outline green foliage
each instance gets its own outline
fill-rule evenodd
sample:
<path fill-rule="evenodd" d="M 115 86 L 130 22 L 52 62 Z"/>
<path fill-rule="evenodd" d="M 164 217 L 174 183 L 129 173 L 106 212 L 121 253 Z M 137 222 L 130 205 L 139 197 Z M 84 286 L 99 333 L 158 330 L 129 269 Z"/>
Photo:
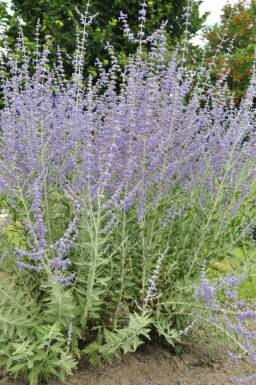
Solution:
<path fill-rule="evenodd" d="M 167 317 L 162 313 L 158 313 L 158 316 L 154 324 L 159 335 L 164 337 L 168 344 L 174 347 L 175 348 L 177 344 L 181 342 L 180 337 L 182 333 L 182 331 L 179 332 L 177 329 L 173 328 L 169 322 L 169 317 Z"/>
<path fill-rule="evenodd" d="M 74 34 L 75 27 L 79 25 L 79 16 L 75 10 L 76 6 L 82 14 L 86 9 L 87 0 L 73 1 L 75 0 L 66 0 L 61 2 L 54 0 L 50 1 L 44 0 L 34 2 L 30 0 L 13 0 L 12 5 L 13 15 L 8 17 L 8 27 L 6 31 L 13 49 L 18 30 L 18 21 L 20 17 L 24 24 L 23 26 L 24 34 L 27 38 L 27 42 L 31 49 L 34 44 L 34 36 L 36 24 L 39 18 L 41 22 L 41 44 L 45 44 L 45 35 L 51 35 L 53 39 L 53 44 L 49 47 L 52 53 L 53 61 L 56 61 L 56 49 L 59 45 L 62 51 L 66 69 L 71 72 L 70 60 L 65 57 L 65 53 L 73 55 L 76 47 L 76 40 Z M 94 67 L 95 59 L 99 58 L 103 61 L 110 60 L 104 46 L 108 40 L 115 47 L 115 51 L 121 62 L 125 62 L 129 54 L 136 52 L 137 46 L 128 41 L 127 37 L 123 36 L 122 25 L 118 20 L 121 11 L 128 15 L 128 21 L 132 30 L 136 33 L 139 31 L 138 10 L 141 2 L 132 0 L 127 1 L 111 0 L 92 0 L 90 7 L 90 14 L 97 14 L 96 18 L 88 29 L 89 37 L 86 48 L 85 66 L 89 69 L 89 72 L 94 73 Z M 169 47 L 173 47 L 182 36 L 184 29 L 182 14 L 184 13 L 183 8 L 187 4 L 187 0 L 182 0 L 178 2 L 175 0 L 171 0 L 156 1 L 149 1 L 147 11 L 148 12 L 145 32 L 147 34 L 159 27 L 162 21 L 168 19 L 167 30 L 167 34 L 169 42 Z M 193 34 L 199 30 L 205 18 L 199 16 L 199 7 L 201 0 L 194 3 L 192 15 L 190 32 Z"/>
<path fill-rule="evenodd" d="M 223 257 L 221 261 L 212 261 L 211 265 L 208 268 L 207 272 L 207 276 L 211 279 L 216 279 L 223 275 L 230 274 L 235 274 L 236 271 L 240 271 L 244 272 L 245 276 L 245 280 L 239 284 L 239 288 L 238 293 L 242 300 L 249 301 L 256 299 L 256 275 L 255 262 L 256 253 L 255 249 L 254 249 L 243 247 L 245 248 L 236 248 Z"/>
<path fill-rule="evenodd" d="M 230 56 L 228 60 L 228 68 L 230 69 L 230 73 L 228 77 L 228 83 L 230 90 L 234 92 L 237 104 L 239 103 L 242 97 L 244 97 L 248 87 L 251 75 L 251 69 L 254 58 L 256 27 L 256 0 L 240 0 L 233 5 L 228 4 L 223 8 L 223 12 L 220 24 L 216 25 L 212 28 L 209 28 L 206 35 L 208 42 L 206 53 L 206 56 L 210 62 L 213 56 L 217 56 L 216 67 L 214 73 L 214 77 L 218 79 L 220 76 L 222 66 L 225 59 L 225 54 L 230 53 Z M 219 52 L 215 52 L 222 39 L 225 39 Z M 233 41 L 233 51 L 229 51 L 231 41 Z"/>
<path fill-rule="evenodd" d="M 130 314 L 130 319 L 128 325 L 121 329 L 115 329 L 111 331 L 107 329 L 104 330 L 104 338 L 103 336 L 104 343 L 96 343 L 95 341 L 84 349 L 84 352 L 91 355 L 97 352 L 104 357 L 107 361 L 111 361 L 112 357 L 120 357 L 120 353 L 121 351 L 125 354 L 129 352 L 135 352 L 140 345 L 144 343 L 145 339 L 151 339 L 149 334 L 151 330 L 150 325 L 152 324 L 152 320 L 150 314 L 146 313 L 138 314 L 134 312 L 133 314 Z"/>
<path fill-rule="evenodd" d="M 7 3 L 3 1 L 0 4 L 0 23 L 3 29 L 7 27 L 10 20 L 10 16 L 7 10 Z"/>
<path fill-rule="evenodd" d="M 5 273 L 4 271 L 1 271 L 0 280 L 0 289 L 1 297 L 0 295 L 1 312 L 0 316 L 2 333 L 1 338 L 5 335 L 9 338 L 13 337 L 14 333 L 17 333 L 21 336 L 27 337 L 27 326 L 34 326 L 35 319 L 35 315 L 33 310 L 36 305 L 36 299 L 32 298 L 29 291 L 25 291 L 23 287 L 26 283 L 21 282 L 16 275 L 12 274 Z"/>
<path fill-rule="evenodd" d="M 5 268 L 1 268 L 0 281 L 0 329 L 1 333 L 0 342 L 0 352 L 1 358 L 0 365 L 11 373 L 16 377 L 21 374 L 27 375 L 31 385 L 37 385 L 39 378 L 49 379 L 49 376 L 53 375 L 64 381 L 66 375 L 69 375 L 76 366 L 76 362 L 74 358 L 74 353 L 69 352 L 67 348 L 67 330 L 75 315 L 73 312 L 75 305 L 70 303 L 70 296 L 68 291 L 66 292 L 56 283 L 40 286 L 31 278 L 31 274 L 27 272 L 20 272 L 16 270 L 14 265 L 10 264 L 10 259 L 8 265 L 5 261 Z"/>
<path fill-rule="evenodd" d="M 73 319 L 76 317 L 76 304 L 73 297 L 70 288 L 64 291 L 60 284 L 55 281 L 51 281 L 53 283 L 44 285 L 44 289 L 48 289 L 43 301 L 46 308 L 44 312 L 45 320 L 49 320 L 51 322 L 55 321 L 65 328 L 68 328 Z"/>

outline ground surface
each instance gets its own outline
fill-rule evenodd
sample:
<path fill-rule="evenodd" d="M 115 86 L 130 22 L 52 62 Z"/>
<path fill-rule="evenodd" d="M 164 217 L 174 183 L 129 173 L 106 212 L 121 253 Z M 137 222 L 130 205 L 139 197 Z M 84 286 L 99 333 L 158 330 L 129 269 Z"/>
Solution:
<path fill-rule="evenodd" d="M 235 363 L 229 360 L 224 348 L 210 348 L 208 344 L 201 343 L 193 345 L 190 349 L 178 356 L 173 355 L 168 349 L 158 344 L 148 345 L 135 354 L 129 354 L 111 364 L 102 364 L 96 368 L 91 368 L 89 364 L 85 361 L 80 363 L 80 368 L 73 376 L 66 380 L 65 385 L 225 385 L 234 384 L 234 378 L 248 376 L 256 373 L 256 368 L 246 358 Z M 2 375 L 0 385 L 27 385 L 20 381 L 12 381 L 9 377 Z M 57 381 L 51 380 L 48 385 L 60 385 Z M 251 381 L 246 383 L 251 385 L 256 383 Z"/>

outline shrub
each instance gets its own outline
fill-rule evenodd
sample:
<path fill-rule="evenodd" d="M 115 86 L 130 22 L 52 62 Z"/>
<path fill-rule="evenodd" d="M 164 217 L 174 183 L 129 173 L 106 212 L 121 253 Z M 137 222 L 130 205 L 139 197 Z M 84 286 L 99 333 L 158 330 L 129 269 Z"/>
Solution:
<path fill-rule="evenodd" d="M 48 65 L 49 55 L 48 45 L 37 47 L 33 63 L 29 62 L 22 32 L 17 43 L 16 57 L 9 59 L 6 68 L 2 67 L 4 108 L 1 112 L 0 175 L 0 190 L 2 205 L 9 218 L 8 226 L 3 229 L 1 236 L 3 254 L 0 267 L 1 306 L 0 311 L 0 364 L 15 375 L 24 374 L 33 385 L 42 377 L 56 376 L 62 380 L 74 369 L 82 349 L 93 363 L 101 356 L 108 360 L 122 352 L 134 351 L 156 332 L 174 347 L 181 344 L 183 335 L 197 314 L 193 293 L 204 259 L 210 264 L 223 257 L 235 247 L 246 244 L 254 222 L 253 212 L 255 181 L 255 111 L 252 107 L 255 94 L 255 70 L 246 96 L 239 109 L 235 108 L 232 97 L 227 92 L 225 70 L 215 85 L 209 83 L 211 67 L 201 69 L 196 81 L 186 66 L 185 55 L 187 39 L 183 39 L 184 47 L 175 51 L 171 61 L 166 62 L 166 40 L 163 26 L 146 38 L 143 32 L 146 6 L 144 2 L 140 12 L 141 28 L 137 38 L 130 33 L 130 38 L 138 47 L 137 55 L 130 58 L 126 67 L 121 70 L 111 45 L 107 45 L 112 65 L 107 71 L 98 60 L 99 76 L 95 83 L 90 76 L 87 85 L 83 84 L 82 71 L 86 38 L 87 14 L 81 18 L 84 25 L 73 62 L 74 70 L 71 82 L 65 79 L 61 59 L 52 70 Z M 148 57 L 142 53 L 144 44 L 152 46 Z M 189 5 L 185 10 L 187 36 L 189 11 Z M 28 69 L 33 66 L 34 73 L 30 77 Z"/>

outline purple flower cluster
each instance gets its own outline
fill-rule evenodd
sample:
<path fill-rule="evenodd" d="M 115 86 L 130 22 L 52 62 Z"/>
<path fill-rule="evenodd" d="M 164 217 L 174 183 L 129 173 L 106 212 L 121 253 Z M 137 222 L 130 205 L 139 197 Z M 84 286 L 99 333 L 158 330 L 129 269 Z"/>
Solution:
<path fill-rule="evenodd" d="M 239 177 L 245 164 L 249 164 L 255 158 L 255 111 L 250 108 L 255 93 L 253 80 L 247 97 L 239 110 L 227 106 L 225 85 L 218 85 L 218 91 L 209 95 L 200 95 L 200 83 L 196 89 L 190 77 L 181 80 L 180 70 L 175 52 L 172 62 L 165 64 L 166 40 L 161 28 L 147 39 L 152 46 L 151 60 L 139 63 L 132 57 L 122 72 L 112 52 L 112 67 L 108 72 L 101 66 L 99 77 L 95 85 L 89 79 L 87 87 L 78 90 L 77 79 L 73 84 L 64 82 L 60 64 L 53 72 L 46 67 L 49 53 L 46 49 L 39 56 L 35 74 L 30 79 L 26 68 L 10 61 L 11 78 L 6 79 L 3 85 L 5 107 L 1 113 L 2 140 L 0 149 L 1 157 L 0 193 L 16 197 L 18 189 L 33 200 L 33 209 L 37 222 L 36 232 L 43 248 L 45 231 L 42 221 L 42 210 L 39 184 L 43 183 L 59 190 L 71 185 L 77 193 L 86 192 L 95 201 L 103 189 L 107 198 L 118 191 L 113 204 L 118 204 L 122 199 L 126 208 L 135 197 L 142 216 L 148 193 L 157 186 L 156 194 L 160 197 L 178 183 L 186 188 L 200 180 L 204 180 L 205 188 L 213 190 L 222 177 L 227 187 L 239 183 L 237 194 L 241 196 L 241 204 L 245 198 L 245 187 L 254 177 L 253 169 L 241 182 Z M 122 77 L 121 92 L 118 91 L 116 76 L 117 72 Z M 187 103 L 187 94 L 196 91 Z M 146 11 L 141 10 L 142 18 Z"/>
<path fill-rule="evenodd" d="M 235 354 L 229 351 L 229 358 L 236 360 L 246 354 L 253 363 L 256 363 L 256 353 L 255 349 L 256 335 L 255 329 L 256 309 L 254 301 L 246 302 L 240 298 L 239 291 L 240 284 L 244 282 L 246 278 L 244 275 L 238 277 L 228 274 L 219 278 L 216 282 L 212 283 L 206 277 L 205 265 L 202 271 L 200 286 L 196 287 L 196 293 L 195 291 L 197 303 L 200 299 L 209 311 L 208 322 L 217 325 L 225 325 L 223 329 L 229 337 L 233 335 L 233 341 L 237 341 L 240 352 Z M 256 374 L 254 376 L 236 379 L 236 383 L 241 383 L 254 380 L 256 379 Z"/>
<path fill-rule="evenodd" d="M 156 282 L 159 277 L 159 274 L 160 270 L 163 260 L 165 257 L 165 253 L 161 255 L 160 256 L 157 261 L 153 274 L 149 280 L 148 279 L 149 286 L 146 292 L 146 297 L 144 298 L 143 309 L 145 311 L 149 302 L 150 301 L 154 300 L 159 297 L 160 294 L 157 293 L 157 287 Z"/>
<path fill-rule="evenodd" d="M 210 80 L 211 66 L 200 69 L 196 81 L 186 66 L 186 56 L 191 2 L 184 10 L 185 36 L 182 48 L 175 49 L 171 60 L 167 60 L 167 43 L 163 25 L 149 36 L 143 35 L 147 4 L 143 1 L 139 14 L 140 28 L 137 37 L 132 34 L 125 15 L 121 13 L 120 18 L 130 39 L 139 45 L 137 55 L 129 57 L 126 67 L 121 68 L 111 44 L 106 44 L 111 64 L 109 69 L 105 69 L 99 59 L 96 63 L 99 75 L 96 81 L 89 76 L 86 82 L 83 78 L 83 58 L 87 36 L 85 28 L 81 33 L 82 39 L 78 40 L 77 54 L 73 61 L 74 72 L 71 80 L 66 81 L 59 49 L 58 61 L 52 70 L 49 66 L 49 46 L 40 47 L 37 30 L 36 37 L 36 49 L 34 61 L 30 62 L 22 32 L 17 43 L 18 57 L 10 57 L 5 69 L 11 75 L 3 79 L 1 87 L 4 103 L 0 118 L 1 133 L 0 150 L 0 196 L 6 196 L 7 204 L 12 212 L 19 213 L 27 238 L 27 246 L 16 248 L 19 267 L 40 271 L 45 264 L 53 270 L 60 281 L 70 282 L 63 274 L 72 269 L 71 251 L 79 237 L 79 222 L 81 213 L 89 218 L 102 236 L 109 237 L 113 228 L 118 227 L 120 210 L 127 212 L 135 206 L 139 224 L 143 223 L 150 208 L 169 196 L 177 188 L 185 195 L 184 206 L 196 197 L 203 208 L 206 201 L 225 208 L 225 221 L 230 224 L 246 202 L 250 199 L 256 174 L 255 166 L 256 148 L 256 110 L 254 106 L 256 79 L 255 62 L 252 72 L 252 78 L 248 92 L 240 107 L 236 107 L 226 85 L 226 66 L 219 80 L 214 85 Z M 71 207 L 69 212 L 70 224 L 61 227 L 63 236 L 56 236 L 55 226 L 59 217 L 50 208 L 54 192 L 66 198 Z M 202 280 L 201 289 L 202 296 L 209 306 L 218 306 L 214 301 L 217 292 L 205 276 Z M 169 209 L 163 224 L 164 230 L 175 217 L 181 217 L 186 210 L 182 210 L 183 204 L 178 205 L 179 210 Z M 153 298 L 156 291 L 155 281 L 158 276 L 159 263 L 146 295 Z M 85 15 L 81 17 L 84 28 L 92 22 L 87 9 Z M 149 55 L 142 56 L 143 43 L 150 47 Z M 95 224 L 94 209 L 100 211 L 101 219 Z M 230 298 L 235 294 L 227 289 L 226 296 Z M 33 74 L 28 73 L 32 63 Z M 58 202 L 60 210 L 65 206 Z"/>

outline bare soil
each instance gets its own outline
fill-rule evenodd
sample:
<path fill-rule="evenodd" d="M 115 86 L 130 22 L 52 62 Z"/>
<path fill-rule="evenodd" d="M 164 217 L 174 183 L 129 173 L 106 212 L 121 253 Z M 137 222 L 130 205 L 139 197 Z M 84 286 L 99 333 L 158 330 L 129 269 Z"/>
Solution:
<path fill-rule="evenodd" d="M 234 384 L 235 378 L 250 376 L 256 373 L 256 367 L 245 358 L 235 362 L 228 359 L 226 348 L 220 346 L 212 348 L 208 344 L 202 343 L 194 344 L 188 348 L 180 355 L 175 355 L 166 347 L 156 343 L 150 345 L 146 345 L 137 352 L 133 354 L 128 354 L 117 360 L 111 364 L 102 363 L 96 367 L 91 367 L 86 359 L 82 360 L 79 366 L 79 370 L 65 381 L 65 385 L 225 385 Z M 21 381 L 14 381 L 8 376 L 2 375 L 0 381 L 0 385 L 28 385 Z M 48 385 L 61 385 L 58 381 L 51 379 Z M 256 381 L 252 381 L 245 384 L 255 385 Z"/>

